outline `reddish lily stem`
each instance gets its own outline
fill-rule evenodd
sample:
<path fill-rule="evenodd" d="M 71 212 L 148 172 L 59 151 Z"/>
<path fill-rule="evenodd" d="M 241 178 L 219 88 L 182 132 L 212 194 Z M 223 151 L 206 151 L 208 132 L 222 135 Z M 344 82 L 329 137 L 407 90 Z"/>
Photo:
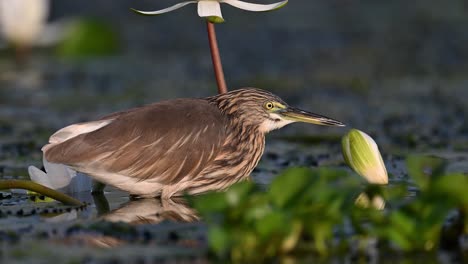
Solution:
<path fill-rule="evenodd" d="M 216 79 L 218 88 L 218 93 L 220 94 L 225 93 L 228 91 L 225 79 L 221 61 L 216 35 L 214 24 L 208 21 L 207 22 L 207 28 L 210 47 L 212 60 L 213 65 Z"/>
<path fill-rule="evenodd" d="M 19 45 L 15 47 L 15 57 L 17 65 L 22 66 L 27 63 L 28 56 L 30 52 L 30 47 L 26 46 Z"/>

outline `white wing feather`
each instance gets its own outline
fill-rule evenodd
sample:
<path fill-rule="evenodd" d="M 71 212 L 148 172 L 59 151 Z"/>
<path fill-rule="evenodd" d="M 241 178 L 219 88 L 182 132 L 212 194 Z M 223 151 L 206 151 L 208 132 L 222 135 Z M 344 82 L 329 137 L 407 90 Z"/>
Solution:
<path fill-rule="evenodd" d="M 62 164 L 50 163 L 43 156 L 43 164 L 46 172 L 43 171 L 33 166 L 29 166 L 28 170 L 31 180 L 50 188 L 68 193 L 72 193 L 84 191 L 90 191 L 92 188 L 92 180 L 84 174 L 78 174 L 68 166 Z M 54 133 L 49 139 L 49 143 L 42 148 L 43 152 L 47 148 L 66 141 L 79 135 L 91 132 L 101 128 L 111 123 L 112 119 L 106 120 L 74 124 L 61 129 Z"/>

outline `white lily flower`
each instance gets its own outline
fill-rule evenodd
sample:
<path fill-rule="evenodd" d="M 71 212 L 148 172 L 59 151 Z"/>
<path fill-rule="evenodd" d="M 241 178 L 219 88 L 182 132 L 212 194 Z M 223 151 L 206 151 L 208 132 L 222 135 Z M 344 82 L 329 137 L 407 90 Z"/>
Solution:
<path fill-rule="evenodd" d="M 22 46 L 29 46 L 35 41 L 43 29 L 49 12 L 49 0 L 0 0 L 0 29 L 2 33 L 7 40 L 15 45 Z"/>
<path fill-rule="evenodd" d="M 183 7 L 189 4 L 198 4 L 198 15 L 209 20 L 210 22 L 215 23 L 221 23 L 225 21 L 222 16 L 220 4 L 225 3 L 243 10 L 259 12 L 270 11 L 278 9 L 284 6 L 289 2 L 286 0 L 277 3 L 271 4 L 255 4 L 237 0 L 194 0 L 192 1 L 188 1 L 182 2 L 167 8 L 155 11 L 141 11 L 133 9 L 132 10 L 140 14 L 147 15 L 159 15 L 165 13 L 170 12 Z"/>
<path fill-rule="evenodd" d="M 352 129 L 348 134 L 343 137 L 342 142 L 342 150 L 345 160 L 350 167 L 360 175 L 364 177 L 371 184 L 388 184 L 388 176 L 386 168 L 377 145 L 373 139 L 365 133 L 356 129 Z"/>

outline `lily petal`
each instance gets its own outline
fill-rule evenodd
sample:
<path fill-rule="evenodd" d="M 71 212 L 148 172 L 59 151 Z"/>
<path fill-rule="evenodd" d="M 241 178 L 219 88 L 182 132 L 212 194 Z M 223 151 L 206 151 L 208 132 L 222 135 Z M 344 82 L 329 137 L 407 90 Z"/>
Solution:
<path fill-rule="evenodd" d="M 200 17 L 207 18 L 210 22 L 215 23 L 220 23 L 224 22 L 224 20 L 222 16 L 220 4 L 218 1 L 208 0 L 202 0 L 198 2 L 198 14 Z"/>
<path fill-rule="evenodd" d="M 153 15 L 159 15 L 165 13 L 170 12 L 183 7 L 189 4 L 197 3 L 199 1 L 184 1 L 186 2 L 179 3 L 167 8 L 155 11 L 142 11 L 131 8 L 131 10 L 139 14 L 152 16 Z"/>
<path fill-rule="evenodd" d="M 259 12 L 270 11 L 275 10 L 281 8 L 287 4 L 289 0 L 285 0 L 274 4 L 255 4 L 237 0 L 220 0 L 221 3 L 225 3 L 240 9 L 251 11 Z"/>

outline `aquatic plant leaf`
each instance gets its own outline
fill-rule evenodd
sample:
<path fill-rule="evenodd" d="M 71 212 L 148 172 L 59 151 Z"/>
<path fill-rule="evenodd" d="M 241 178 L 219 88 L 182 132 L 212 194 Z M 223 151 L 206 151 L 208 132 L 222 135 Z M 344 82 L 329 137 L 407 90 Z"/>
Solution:
<path fill-rule="evenodd" d="M 285 207 L 289 205 L 309 187 L 312 178 L 312 174 L 310 169 L 305 168 L 292 168 L 287 170 L 282 174 L 275 178 L 270 186 L 269 193 L 273 203 L 280 207 Z"/>
<path fill-rule="evenodd" d="M 64 39 L 57 48 L 57 52 L 60 57 L 70 59 L 82 59 L 96 57 L 115 55 L 119 51 L 120 41 L 117 32 L 109 25 L 99 20 L 93 19 L 81 19 L 74 22 L 70 27 Z"/>
<path fill-rule="evenodd" d="M 287 232 L 290 227 L 286 225 L 288 225 L 287 216 L 283 212 L 279 211 L 274 211 L 266 215 L 261 219 L 255 222 L 255 226 L 256 230 L 260 236 L 260 237 L 264 239 L 275 233 L 283 233 Z"/>
<path fill-rule="evenodd" d="M 221 212 L 225 211 L 229 206 L 229 204 L 226 198 L 226 194 L 218 192 L 209 192 L 211 193 L 204 194 L 199 196 L 189 197 L 189 201 L 191 201 L 194 207 L 199 213 L 203 214 Z"/>
<path fill-rule="evenodd" d="M 436 193 L 440 195 L 440 197 L 450 198 L 454 202 L 456 206 L 467 205 L 468 207 L 468 193 L 467 189 L 468 185 L 468 175 L 453 173 L 455 174 L 448 174 L 441 176 L 434 180 L 432 190 Z"/>
<path fill-rule="evenodd" d="M 229 206 L 234 207 L 238 205 L 241 201 L 245 200 L 250 192 L 254 189 L 254 185 L 249 181 L 243 181 L 245 182 L 240 182 L 231 186 L 230 188 L 226 190 L 226 193 L 225 198 L 229 205 Z"/>
<path fill-rule="evenodd" d="M 231 235 L 224 229 L 222 227 L 216 226 L 212 226 L 209 230 L 208 234 L 208 238 L 210 243 L 210 248 L 219 255 L 222 255 L 229 247 L 231 239 L 230 240 Z"/>
<path fill-rule="evenodd" d="M 409 175 L 421 189 L 428 189 L 431 179 L 431 177 L 440 175 L 445 171 L 446 161 L 440 158 L 431 156 L 410 156 L 406 159 L 406 163 L 408 170 Z"/>

